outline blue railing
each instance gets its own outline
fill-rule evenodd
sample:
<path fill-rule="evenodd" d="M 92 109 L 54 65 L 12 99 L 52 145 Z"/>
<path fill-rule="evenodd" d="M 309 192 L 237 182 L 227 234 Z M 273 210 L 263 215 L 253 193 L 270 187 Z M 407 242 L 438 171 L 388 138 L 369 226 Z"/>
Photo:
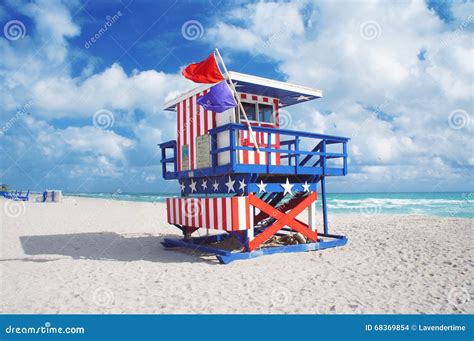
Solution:
<path fill-rule="evenodd" d="M 161 154 L 162 174 L 163 178 L 168 179 L 177 179 L 177 145 L 175 140 L 170 141 L 159 144 L 161 150 Z M 172 156 L 167 158 L 167 152 L 168 148 L 172 150 Z M 172 171 L 168 171 L 168 164 L 172 164 Z"/>
<path fill-rule="evenodd" d="M 160 144 L 162 152 L 163 176 L 167 179 L 184 177 L 197 175 L 196 172 L 204 176 L 220 175 L 231 172 L 238 173 L 316 175 L 347 175 L 347 144 L 350 138 L 275 128 L 252 126 L 254 133 L 262 132 L 267 134 L 267 144 L 259 147 L 260 152 L 268 153 L 268 160 L 272 160 L 272 155 L 276 154 L 280 155 L 281 165 L 272 165 L 270 161 L 265 165 L 245 164 L 238 160 L 237 155 L 238 151 L 256 151 L 255 146 L 240 146 L 237 131 L 248 131 L 248 127 L 243 124 L 232 123 L 208 130 L 211 140 L 211 167 L 192 171 L 176 172 L 176 141 L 171 141 Z M 218 134 L 229 132 L 229 142 L 227 146 L 218 148 Z M 229 153 L 229 163 L 224 165 L 218 165 L 218 157 L 219 153 Z M 280 140 L 280 148 L 272 147 L 272 139 L 278 135 Z M 327 162 L 334 159 L 342 159 L 342 165 L 331 165 Z M 170 148 L 174 150 L 173 157 L 167 158 L 165 151 Z M 328 146 L 340 147 L 340 151 L 328 151 Z M 173 163 L 173 172 L 165 170 L 168 163 Z M 311 142 L 315 146 L 306 150 L 303 146 Z"/>

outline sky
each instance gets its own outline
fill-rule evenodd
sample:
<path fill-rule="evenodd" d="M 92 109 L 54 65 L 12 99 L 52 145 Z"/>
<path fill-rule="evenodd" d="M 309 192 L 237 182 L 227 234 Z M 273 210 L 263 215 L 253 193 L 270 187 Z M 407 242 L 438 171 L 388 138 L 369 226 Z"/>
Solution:
<path fill-rule="evenodd" d="M 187 64 L 204 59 L 215 47 L 219 48 L 230 70 L 321 89 L 324 95 L 321 99 L 287 108 L 288 128 L 349 137 L 349 175 L 329 179 L 328 190 L 335 192 L 473 191 L 474 187 L 473 100 L 474 60 L 474 3 L 466 1 L 269 1 L 256 2 L 211 0 L 193 1 L 6 1 L 0 3 L 0 83 L 0 181 L 16 189 L 42 190 L 55 188 L 68 192 L 178 192 L 178 183 L 162 179 L 158 143 L 175 139 L 176 126 L 175 113 L 162 111 L 164 102 L 196 86 L 180 74 Z"/>

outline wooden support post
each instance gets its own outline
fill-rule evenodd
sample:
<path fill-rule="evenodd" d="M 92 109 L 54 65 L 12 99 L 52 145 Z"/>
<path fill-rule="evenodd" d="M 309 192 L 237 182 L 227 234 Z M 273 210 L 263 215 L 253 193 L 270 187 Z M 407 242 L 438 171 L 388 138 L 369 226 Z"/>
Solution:
<path fill-rule="evenodd" d="M 267 173 L 270 173 L 271 161 L 271 152 L 266 152 L 267 154 Z M 272 134 L 269 132 L 267 135 L 267 148 L 270 149 L 272 148 L 271 142 L 272 138 Z"/>
<path fill-rule="evenodd" d="M 295 153 L 296 151 L 295 158 L 295 174 L 299 174 L 299 165 L 300 161 L 299 148 L 300 141 L 299 136 L 296 136 L 295 139 Z"/>
<path fill-rule="evenodd" d="M 322 204 L 323 216 L 324 234 L 328 235 L 328 227 L 327 214 L 326 195 L 325 177 L 324 174 L 321 178 L 321 188 Z"/>
<path fill-rule="evenodd" d="M 345 176 L 347 173 L 347 143 L 345 142 L 343 142 L 343 175 Z"/>
<path fill-rule="evenodd" d="M 174 173 L 176 177 L 177 171 L 177 147 L 175 142 L 173 147 L 174 163 Z"/>
<path fill-rule="evenodd" d="M 235 139 L 236 137 L 234 128 L 230 128 L 232 129 L 229 129 L 229 138 L 230 152 L 229 150 L 230 156 L 230 165 L 233 172 L 236 164 L 236 154 L 235 147 L 236 143 Z"/>
<path fill-rule="evenodd" d="M 325 182 L 326 174 L 326 142 L 324 139 L 321 144 L 321 151 L 322 153 L 320 157 L 320 164 L 322 168 L 321 185 L 322 202 L 323 216 L 324 230 L 324 234 L 328 234 L 327 208 L 326 199 L 326 186 Z"/>
<path fill-rule="evenodd" d="M 163 176 L 166 176 L 166 162 L 163 162 L 163 160 L 166 160 L 166 148 L 161 148 L 161 152 L 162 168 L 162 172 Z"/>
<path fill-rule="evenodd" d="M 324 176 L 326 172 L 326 142 L 324 139 L 321 144 L 321 151 L 320 160 L 320 164 L 322 168 L 322 175 Z"/>
<path fill-rule="evenodd" d="M 251 205 L 248 205 L 249 225 L 251 226 L 247 226 L 247 230 L 245 231 L 246 235 L 245 242 L 245 250 L 246 252 L 250 252 L 250 243 L 254 238 L 254 223 L 255 211 L 255 207 Z"/>
<path fill-rule="evenodd" d="M 213 133 L 215 134 L 211 134 L 211 151 L 213 151 L 217 150 L 217 134 Z M 214 169 L 218 166 L 218 154 L 214 153 L 211 156 L 211 164 Z"/>
<path fill-rule="evenodd" d="M 316 232 L 317 228 L 316 227 L 316 202 L 312 202 L 308 210 L 308 222 L 309 226 L 312 231 Z"/>

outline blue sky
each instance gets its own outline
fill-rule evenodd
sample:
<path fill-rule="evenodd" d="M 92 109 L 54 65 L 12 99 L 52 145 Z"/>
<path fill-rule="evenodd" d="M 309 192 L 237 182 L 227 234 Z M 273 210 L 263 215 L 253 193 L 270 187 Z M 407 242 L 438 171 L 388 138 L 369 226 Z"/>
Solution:
<path fill-rule="evenodd" d="M 350 176 L 331 180 L 331 190 L 341 192 L 386 191 L 457 191 L 473 189 L 472 175 L 474 163 L 472 134 L 473 52 L 474 7 L 472 2 L 458 1 L 349 2 L 313 1 L 288 2 L 164 1 L 78 1 L 4 1 L 0 7 L 0 18 L 3 34 L 0 40 L 0 79 L 2 86 L 0 117 L 0 181 L 19 189 L 59 188 L 72 192 L 101 191 L 148 192 L 177 191 L 177 184 L 161 180 L 157 143 L 174 138 L 174 115 L 161 111 L 164 101 L 194 86 L 179 74 L 185 65 L 204 58 L 214 47 L 219 47 L 230 69 L 322 89 L 325 97 L 316 101 L 288 108 L 292 128 L 351 137 L 350 150 Z M 104 129 L 93 122 L 98 113 L 114 118 Z M 99 32 L 108 23 L 107 31 Z"/>

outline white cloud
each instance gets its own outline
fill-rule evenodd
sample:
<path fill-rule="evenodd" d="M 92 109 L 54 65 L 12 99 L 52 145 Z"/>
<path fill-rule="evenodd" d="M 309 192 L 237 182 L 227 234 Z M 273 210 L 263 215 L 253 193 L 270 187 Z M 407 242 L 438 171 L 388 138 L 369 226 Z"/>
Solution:
<path fill-rule="evenodd" d="M 54 166 L 62 178 L 89 177 L 107 177 L 118 178 L 134 172 L 145 172 L 144 177 L 151 181 L 158 171 L 157 144 L 164 138 L 173 136 L 175 122 L 162 111 L 164 100 L 195 86 L 178 74 L 169 74 L 153 70 L 135 70 L 129 74 L 116 62 L 100 72 L 94 72 L 98 60 L 81 51 L 70 47 L 68 39 L 79 36 L 80 28 L 74 20 L 70 10 L 61 1 L 39 1 L 25 3 L 21 2 L 12 5 L 23 14 L 31 18 L 33 25 L 26 25 L 26 37 L 11 43 L 5 39 L 0 39 L 0 80 L 5 87 L 0 98 L 0 127 L 7 128 L 7 134 L 2 136 L 2 151 L 22 163 L 39 179 Z M 114 114 L 114 124 L 107 130 L 100 130 L 93 126 L 93 115 L 102 108 Z M 77 78 L 71 76 L 71 63 L 73 59 L 85 61 L 84 69 Z M 64 122 L 74 122 L 72 126 L 58 127 L 55 123 L 58 119 Z M 14 170 L 6 164 L 4 169 Z"/>
<path fill-rule="evenodd" d="M 450 112 L 457 109 L 466 110 L 472 119 L 473 68 L 472 23 L 459 30 L 460 24 L 473 14 L 471 5 L 456 5 L 453 11 L 457 18 L 454 26 L 445 23 L 422 0 L 399 3 L 374 2 L 346 2 L 343 6 L 333 1 L 323 1 L 316 3 L 275 3 L 261 2 L 249 5 L 237 15 L 233 13 L 224 18 L 208 31 L 210 40 L 229 49 L 257 56 L 262 54 L 278 63 L 278 68 L 290 82 L 322 89 L 325 96 L 312 103 L 288 108 L 293 114 L 293 128 L 299 129 L 311 122 L 310 130 L 351 137 L 350 150 L 352 171 L 366 173 L 376 178 L 389 177 L 394 182 L 409 175 L 412 179 L 438 175 L 438 171 L 431 173 L 425 168 L 434 167 L 445 172 L 445 178 L 459 179 L 456 167 L 469 164 L 472 154 L 472 124 L 458 130 L 450 128 L 448 120 Z M 293 28 L 282 34 L 278 33 L 278 23 L 286 22 L 290 16 L 296 27 L 301 27 L 305 17 L 309 17 L 303 32 Z M 233 28 L 227 23 L 240 20 L 246 17 L 250 18 L 246 25 L 238 28 L 239 38 L 229 40 Z M 257 48 L 267 37 L 273 34 L 275 38 L 267 48 Z M 411 169 L 408 173 L 392 175 L 393 167 Z M 271 13 L 272 20 L 256 20 L 256 12 L 264 18 Z M 371 22 L 371 31 L 361 32 Z M 423 50 L 425 61 L 417 58 Z"/>
<path fill-rule="evenodd" d="M 40 80 L 33 87 L 32 95 L 38 112 L 47 117 L 92 117 L 93 113 L 103 108 L 110 110 L 127 110 L 140 109 L 151 114 L 157 107 L 161 107 L 169 92 L 175 92 L 179 89 L 183 89 L 188 83 L 184 81 L 182 76 L 167 74 L 153 70 L 138 72 L 129 76 L 119 64 L 114 64 L 102 72 L 91 76 L 83 81 L 62 76 L 56 76 Z"/>
<path fill-rule="evenodd" d="M 473 165 L 472 122 L 472 80 L 474 76 L 472 58 L 473 4 L 468 2 L 451 4 L 454 20 L 450 23 L 444 22 L 420 0 L 399 3 L 373 2 L 347 2 L 342 6 L 334 1 L 309 2 L 261 2 L 239 6 L 218 18 L 214 26 L 206 29 L 206 38 L 233 58 L 229 51 L 247 52 L 253 57 L 263 56 L 273 61 L 289 82 L 321 88 L 325 97 L 314 102 L 288 108 L 293 117 L 293 128 L 352 137 L 350 148 L 350 175 L 345 179 L 338 179 L 339 189 L 365 190 L 371 182 L 376 189 L 385 184 L 451 181 L 451 185 L 469 178 L 469 167 Z M 10 121 L 19 107 L 28 107 L 21 120 L 3 137 L 1 149 L 12 155 L 19 154 L 28 166 L 42 168 L 61 162 L 63 175 L 70 177 L 134 177 L 153 183 L 159 167 L 157 143 L 175 134 L 174 113 L 163 113 L 162 103 L 194 85 L 180 75 L 151 70 L 137 70 L 128 74 L 118 62 L 95 73 L 96 61 L 83 52 L 72 49 L 67 40 L 79 36 L 80 28 L 64 3 L 39 0 L 17 6 L 22 13 L 32 19 L 34 27 L 27 27 L 27 36 L 13 43 L 0 39 L 0 80 L 5 89 L 0 98 L 0 126 Z M 92 126 L 92 116 L 98 109 L 106 109 L 114 114 L 115 121 L 110 130 L 100 130 Z M 460 129 L 451 129 L 448 120 L 449 114 L 456 109 L 466 110 L 472 123 Z M 84 60 L 85 66 L 79 77 L 71 77 L 71 56 Z M 78 119 L 78 126 L 60 128 L 54 124 L 56 119 Z M 374 38 L 361 35 L 361 26 L 375 22 Z M 0 17 L 6 13 L 0 8 Z M 424 54 L 424 61 L 417 57 Z M 238 67 L 238 59 L 232 61 Z"/>
<path fill-rule="evenodd" d="M 30 16 L 35 22 L 35 27 L 38 32 L 40 39 L 38 48 L 45 49 L 49 61 L 54 62 L 63 62 L 67 54 L 67 43 L 66 38 L 71 38 L 77 36 L 80 32 L 80 28 L 73 21 L 69 9 L 58 1 L 53 1 L 41 0 L 36 2 L 28 3 L 18 6 L 23 10 L 24 14 Z"/>
<path fill-rule="evenodd" d="M 124 151 L 134 146 L 134 142 L 109 130 L 102 130 L 92 126 L 76 127 L 68 127 L 64 129 L 59 129 L 55 128 L 46 122 L 27 116 L 23 121 L 32 139 L 36 141 L 34 148 L 43 156 L 49 158 L 57 159 L 68 153 L 88 154 L 99 157 L 105 156 L 113 161 L 126 161 Z"/>
<path fill-rule="evenodd" d="M 62 135 L 60 137 L 69 145 L 69 149 L 80 152 L 89 152 L 95 155 L 108 155 L 111 159 L 124 160 L 124 150 L 130 147 L 134 144 L 130 139 L 120 136 L 109 130 L 101 130 L 94 127 L 87 126 L 82 128 L 74 127 L 69 127 L 59 133 Z"/>

